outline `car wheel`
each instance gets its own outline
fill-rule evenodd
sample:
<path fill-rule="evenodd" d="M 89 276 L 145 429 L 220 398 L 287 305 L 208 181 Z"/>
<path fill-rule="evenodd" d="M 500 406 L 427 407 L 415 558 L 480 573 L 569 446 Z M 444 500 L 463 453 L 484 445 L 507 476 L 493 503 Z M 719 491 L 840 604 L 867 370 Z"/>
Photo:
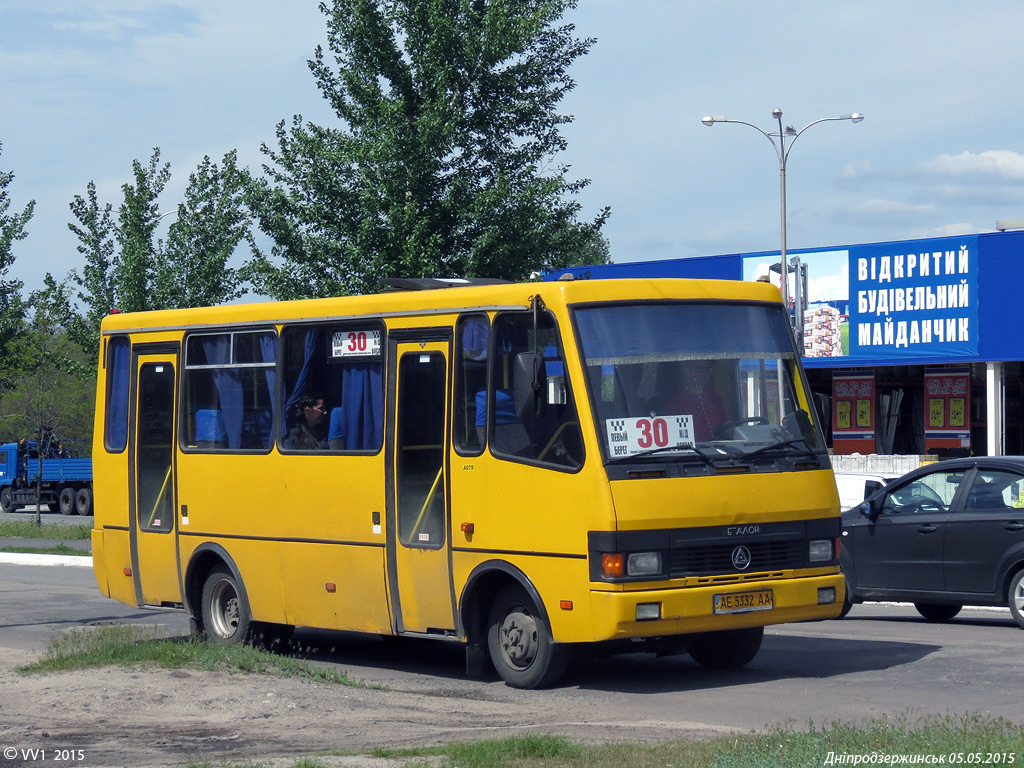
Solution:
<path fill-rule="evenodd" d="M 1024 628 L 1024 569 L 1016 573 L 1012 579 L 1010 584 L 1008 596 L 1008 603 L 1011 615 L 1019 627 Z"/>
<path fill-rule="evenodd" d="M 690 656 L 703 668 L 719 670 L 740 668 L 750 662 L 757 654 L 761 645 L 764 631 L 763 627 L 710 632 L 700 635 L 689 647 Z"/>
<path fill-rule="evenodd" d="M 563 645 L 554 643 L 548 625 L 527 594 L 521 587 L 514 585 L 501 590 L 490 607 L 488 625 L 488 650 L 496 670 L 510 687 L 532 689 L 551 685 L 561 677 L 567 665 L 568 649 Z"/>
<path fill-rule="evenodd" d="M 949 620 L 956 616 L 962 609 L 962 605 L 939 604 L 925 603 L 914 603 L 915 607 L 921 616 L 930 622 L 944 622 Z"/>
<path fill-rule="evenodd" d="M 844 596 L 842 608 L 838 618 L 845 618 L 852 608 L 853 603 L 852 602 L 849 588 L 847 584 L 847 587 L 844 591 Z"/>

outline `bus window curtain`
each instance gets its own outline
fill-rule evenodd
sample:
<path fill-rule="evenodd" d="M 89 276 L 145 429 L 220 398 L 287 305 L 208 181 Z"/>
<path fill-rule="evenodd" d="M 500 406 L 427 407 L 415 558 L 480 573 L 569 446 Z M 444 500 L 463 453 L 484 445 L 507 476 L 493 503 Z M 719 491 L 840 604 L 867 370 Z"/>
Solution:
<path fill-rule="evenodd" d="M 308 329 L 305 336 L 303 364 L 291 392 L 286 394 L 283 410 L 283 434 L 287 435 L 292 425 L 293 411 L 300 399 L 305 395 L 317 363 L 316 356 L 316 351 L 318 347 L 321 333 L 316 329 Z"/>
<path fill-rule="evenodd" d="M 384 425 L 382 377 L 380 365 L 376 363 L 358 363 L 345 367 L 342 376 L 343 381 L 341 407 L 344 415 L 345 432 L 343 436 L 345 450 L 376 450 L 382 445 Z"/>
<path fill-rule="evenodd" d="M 242 430 L 244 405 L 241 381 L 238 368 L 219 368 L 213 370 L 214 384 L 218 394 L 219 406 L 224 422 L 229 448 L 236 449 L 240 447 Z M 213 361 L 222 362 L 230 361 L 230 353 L 231 337 L 225 333 L 201 338 L 204 353 L 208 363 Z"/>

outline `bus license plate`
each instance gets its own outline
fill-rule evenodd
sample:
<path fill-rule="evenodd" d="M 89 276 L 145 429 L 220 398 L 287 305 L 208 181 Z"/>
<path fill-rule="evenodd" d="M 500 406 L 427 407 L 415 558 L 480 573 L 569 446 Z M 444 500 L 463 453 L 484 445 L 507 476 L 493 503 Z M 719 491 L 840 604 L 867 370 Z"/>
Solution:
<path fill-rule="evenodd" d="M 749 592 L 718 594 L 714 595 L 714 614 L 720 614 L 767 610 L 774 609 L 774 596 L 772 590 L 759 590 Z"/>

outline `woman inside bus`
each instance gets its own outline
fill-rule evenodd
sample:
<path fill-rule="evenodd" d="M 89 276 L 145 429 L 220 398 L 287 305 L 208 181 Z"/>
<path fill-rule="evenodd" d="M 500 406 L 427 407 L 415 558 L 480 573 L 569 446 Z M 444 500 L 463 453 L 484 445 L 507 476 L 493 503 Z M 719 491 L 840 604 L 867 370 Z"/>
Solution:
<path fill-rule="evenodd" d="M 326 417 L 327 413 L 323 398 L 310 395 L 306 395 L 301 398 L 296 405 L 296 414 L 294 423 L 287 436 L 287 447 L 298 450 L 314 450 L 327 448 L 326 429 Z"/>

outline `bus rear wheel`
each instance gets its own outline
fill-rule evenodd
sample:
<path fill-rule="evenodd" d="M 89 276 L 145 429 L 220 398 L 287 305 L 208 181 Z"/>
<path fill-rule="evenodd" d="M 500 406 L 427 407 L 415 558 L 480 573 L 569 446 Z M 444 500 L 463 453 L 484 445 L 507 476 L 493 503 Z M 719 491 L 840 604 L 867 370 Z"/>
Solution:
<path fill-rule="evenodd" d="M 524 590 L 515 584 L 501 589 L 490 607 L 488 625 L 488 647 L 491 659 L 498 673 L 510 687 L 528 689 L 544 687 L 555 683 L 564 673 L 568 659 L 568 648 L 554 642 L 548 624 Z"/>
<path fill-rule="evenodd" d="M 241 644 L 248 636 L 251 620 L 251 614 L 247 600 L 238 580 L 226 568 L 217 568 L 210 573 L 204 584 L 201 603 L 202 623 L 207 639 L 216 644 L 227 645 Z"/>
<path fill-rule="evenodd" d="M 760 648 L 763 639 L 764 627 L 717 631 L 703 634 L 690 644 L 689 652 L 694 661 L 704 668 L 720 670 L 740 668 L 753 660 Z"/>

